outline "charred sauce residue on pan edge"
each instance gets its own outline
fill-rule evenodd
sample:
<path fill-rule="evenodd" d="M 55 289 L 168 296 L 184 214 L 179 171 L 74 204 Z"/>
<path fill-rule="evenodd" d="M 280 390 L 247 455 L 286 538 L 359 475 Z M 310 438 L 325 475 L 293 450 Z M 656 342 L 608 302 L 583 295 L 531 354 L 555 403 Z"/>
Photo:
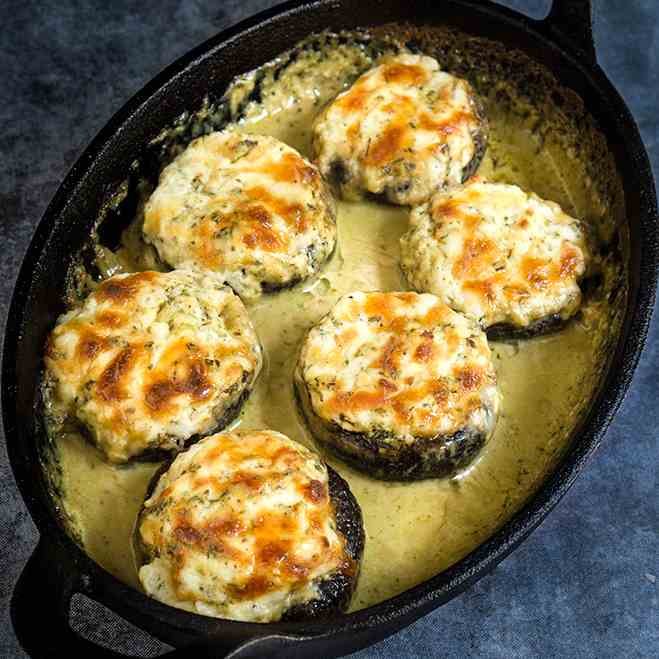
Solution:
<path fill-rule="evenodd" d="M 492 344 L 504 402 L 495 436 L 475 463 L 453 479 L 396 484 L 372 480 L 329 458 L 328 462 L 346 479 L 363 509 L 367 536 L 363 567 L 352 610 L 375 604 L 427 579 L 459 560 L 499 528 L 541 483 L 567 445 L 570 432 L 588 406 L 618 332 L 626 294 L 621 254 L 625 248 L 621 213 L 621 193 L 602 139 L 575 101 L 558 88 L 551 77 L 520 53 L 503 51 L 501 46 L 440 28 L 394 27 L 384 27 L 373 42 L 361 34 L 315 36 L 274 62 L 234 82 L 222 103 L 209 103 L 198 113 L 184 117 L 176 128 L 162 133 L 158 166 L 182 148 L 191 137 L 223 126 L 229 119 L 239 117 L 239 129 L 278 137 L 308 156 L 311 121 L 322 105 L 369 67 L 377 53 L 390 48 L 389 33 L 438 58 L 443 69 L 469 78 L 482 96 L 490 123 L 490 145 L 479 173 L 496 181 L 515 183 L 561 204 L 567 212 L 587 219 L 603 254 L 600 280 L 577 318 L 557 334 L 519 342 Z M 352 290 L 398 290 L 406 288 L 398 267 L 398 240 L 406 228 L 407 209 L 367 202 L 339 202 L 339 249 L 320 277 L 293 289 L 263 298 L 249 310 L 266 351 L 266 366 L 238 422 L 244 427 L 271 428 L 313 447 L 313 441 L 296 412 L 291 376 L 301 339 L 341 295 Z M 78 433 L 49 420 L 50 444 L 43 456 L 58 502 L 71 532 L 97 562 L 128 584 L 138 587 L 131 540 L 134 519 L 157 463 L 136 463 L 123 467 L 109 466 Z M 118 192 L 102 225 L 71 275 L 70 302 L 95 285 L 89 271 L 98 276 L 161 266 L 140 238 L 140 202 L 152 185 L 136 167 L 131 179 Z M 136 217 L 111 250 L 101 244 L 124 213 Z"/>

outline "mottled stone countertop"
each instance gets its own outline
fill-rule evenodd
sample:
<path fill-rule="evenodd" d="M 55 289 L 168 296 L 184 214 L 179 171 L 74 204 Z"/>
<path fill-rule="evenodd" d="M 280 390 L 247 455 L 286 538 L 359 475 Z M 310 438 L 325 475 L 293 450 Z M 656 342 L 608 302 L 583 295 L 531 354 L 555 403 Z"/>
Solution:
<path fill-rule="evenodd" d="M 363 659 L 377 657 L 582 657 L 627 659 L 659 656 L 659 488 L 657 483 L 659 416 L 657 389 L 659 382 L 659 320 L 655 318 L 647 347 L 629 393 L 602 446 L 587 469 L 552 515 L 516 552 L 468 592 L 384 642 L 353 656 Z M 62 178 L 92 137 L 130 96 L 172 60 L 227 26 L 274 3 L 268 0 L 104 1 L 6 0 L 0 4 L 0 96 L 0 308 L 4 317 L 18 266 L 34 227 Z M 659 113 L 656 106 L 659 83 L 659 4 L 651 0 L 595 0 L 595 32 L 598 59 L 633 111 L 656 169 L 659 165 Z M 13 482 L 2 440 L 0 452 L 0 657 L 25 657 L 14 636 L 7 612 L 12 588 L 35 543 L 37 534 Z M 116 647 L 153 656 L 165 648 L 97 606 L 79 601 L 74 608 L 75 626 L 85 634 L 106 639 Z M 539 17 L 547 10 L 548 0 L 510 0 L 504 3 Z"/>

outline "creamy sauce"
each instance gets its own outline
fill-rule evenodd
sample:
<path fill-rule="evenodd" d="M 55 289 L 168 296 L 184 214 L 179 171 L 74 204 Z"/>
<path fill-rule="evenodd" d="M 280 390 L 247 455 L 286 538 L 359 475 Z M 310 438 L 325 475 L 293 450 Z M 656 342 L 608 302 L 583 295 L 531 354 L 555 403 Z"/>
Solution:
<path fill-rule="evenodd" d="M 526 341 L 492 344 L 503 400 L 502 411 L 495 435 L 475 463 L 452 479 L 397 484 L 373 480 L 328 457 L 328 462 L 346 478 L 363 510 L 367 539 L 360 581 L 351 608 L 358 610 L 393 596 L 433 576 L 465 556 L 503 524 L 538 487 L 566 446 L 568 435 L 590 397 L 602 359 L 597 350 L 597 310 L 593 305 L 558 334 Z M 407 288 L 398 266 L 399 238 L 406 229 L 408 209 L 366 202 L 339 202 L 339 249 L 319 278 L 291 290 L 264 297 L 249 310 L 266 352 L 266 365 L 237 423 L 246 428 L 270 428 L 310 446 L 315 446 L 296 409 L 292 387 L 292 374 L 301 340 L 308 328 L 317 322 L 342 294 L 356 290 L 399 290 Z M 57 436 L 64 502 L 87 553 L 122 581 L 138 587 L 131 542 L 133 523 L 156 464 L 135 464 L 122 468 L 105 464 L 98 452 L 76 435 Z M 515 183 L 563 205 L 566 212 L 579 216 L 587 215 L 587 194 L 561 178 L 560 170 L 528 130 L 490 112 L 491 134 L 487 155 L 479 173 L 491 179 Z M 245 121 L 239 128 L 277 137 L 309 155 L 310 119 L 320 106 L 311 95 L 309 103 L 289 104 L 279 112 Z M 126 252 L 119 258 L 124 264 L 131 261 Z"/>

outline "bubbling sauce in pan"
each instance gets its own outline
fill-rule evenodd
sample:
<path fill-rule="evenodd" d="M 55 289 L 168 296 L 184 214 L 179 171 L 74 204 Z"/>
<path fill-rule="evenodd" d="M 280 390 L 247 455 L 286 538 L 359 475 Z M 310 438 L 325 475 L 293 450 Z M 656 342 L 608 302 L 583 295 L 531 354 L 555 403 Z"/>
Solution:
<path fill-rule="evenodd" d="M 396 483 L 373 480 L 326 455 L 326 459 L 348 482 L 364 513 L 366 544 L 361 576 L 351 609 L 361 609 L 395 595 L 437 574 L 472 551 L 514 514 L 541 483 L 568 444 L 569 434 L 588 403 L 602 366 L 600 302 L 588 300 L 579 315 L 557 334 L 509 343 L 491 343 L 504 402 L 495 435 L 473 464 L 451 479 Z M 297 411 L 292 389 L 292 375 L 302 337 L 343 294 L 356 290 L 403 290 L 407 288 L 398 265 L 400 237 L 407 227 L 408 209 L 372 202 L 338 202 L 339 248 L 319 277 L 287 291 L 265 296 L 248 309 L 266 352 L 266 365 L 237 423 L 244 428 L 270 428 L 312 447 L 314 442 Z M 80 542 L 91 557 L 124 582 L 139 588 L 131 541 L 134 521 L 157 463 L 136 463 L 119 467 L 106 464 L 97 451 L 75 432 L 52 432 L 60 472 L 61 504 Z M 478 174 L 492 180 L 518 184 L 562 205 L 566 212 L 579 217 L 588 217 L 588 194 L 575 183 L 529 128 L 493 106 L 485 106 L 490 120 L 490 144 Z M 335 81 L 326 88 L 311 86 L 309 94 L 278 94 L 276 101 L 249 112 L 238 127 L 242 130 L 275 136 L 309 156 L 310 124 L 321 105 L 338 91 Z M 124 235 L 124 246 L 115 254 L 107 253 L 108 273 L 133 269 L 151 256 L 140 253 L 139 220 Z"/>

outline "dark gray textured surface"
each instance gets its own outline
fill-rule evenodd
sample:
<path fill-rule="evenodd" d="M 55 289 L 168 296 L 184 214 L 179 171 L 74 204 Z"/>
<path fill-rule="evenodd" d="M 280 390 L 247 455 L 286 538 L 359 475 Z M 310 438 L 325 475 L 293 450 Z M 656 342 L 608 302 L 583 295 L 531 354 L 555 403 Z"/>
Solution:
<path fill-rule="evenodd" d="M 371 657 L 613 657 L 659 657 L 659 491 L 657 480 L 659 321 L 655 320 L 649 341 L 631 391 L 597 456 L 558 508 L 518 551 L 467 593 L 381 644 L 354 656 L 363 659 Z M 4 316 L 18 264 L 35 225 L 66 172 L 89 141 L 123 102 L 168 63 L 217 31 L 273 3 L 266 0 L 199 2 L 60 2 L 53 0 L 6 2 L 0 3 L 0 126 L 0 307 Z M 594 0 L 596 41 L 599 60 L 636 115 L 656 171 L 659 164 L 657 89 L 659 82 L 659 4 L 652 0 Z M 0 657 L 23 657 L 9 624 L 8 605 L 13 585 L 35 542 L 36 533 L 17 492 L 7 463 L 4 442 L 0 442 Z M 86 632 L 114 639 L 123 650 L 156 647 L 123 626 L 99 627 L 100 606 L 90 618 L 84 602 L 74 607 Z M 506 4 L 541 17 L 549 2 L 539 0 L 508 0 Z"/>

